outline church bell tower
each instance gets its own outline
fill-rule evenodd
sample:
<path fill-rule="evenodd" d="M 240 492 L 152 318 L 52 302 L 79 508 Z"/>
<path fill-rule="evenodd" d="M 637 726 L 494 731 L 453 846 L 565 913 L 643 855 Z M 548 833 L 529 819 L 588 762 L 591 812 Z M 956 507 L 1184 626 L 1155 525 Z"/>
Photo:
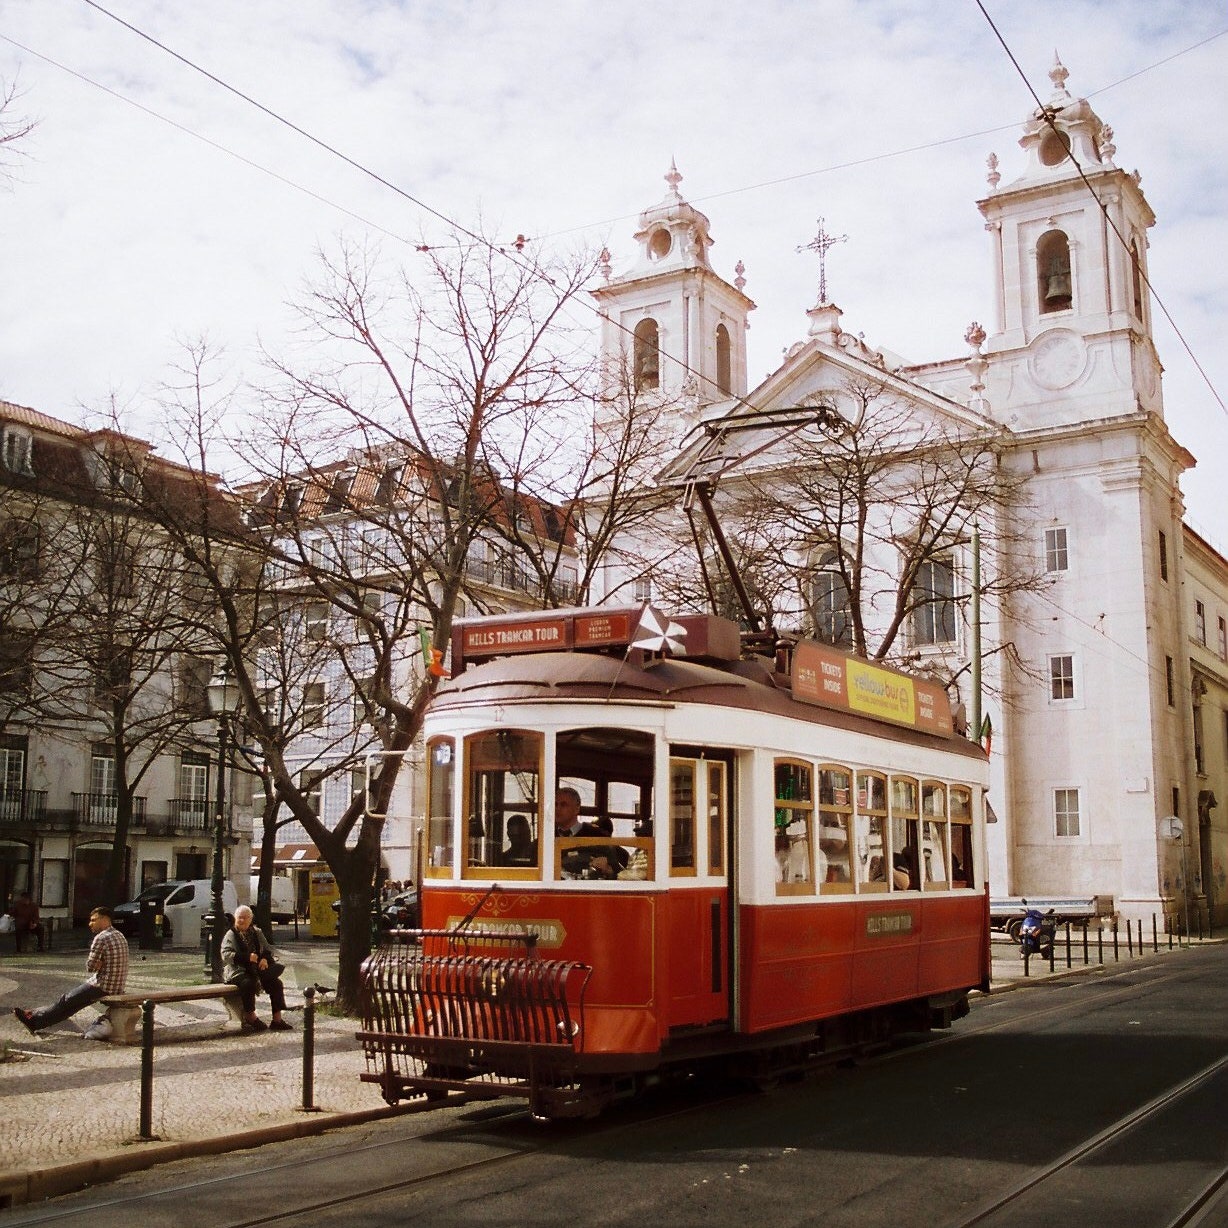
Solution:
<path fill-rule="evenodd" d="M 612 383 L 620 380 L 637 394 L 676 401 L 684 418 L 697 413 L 704 406 L 744 396 L 747 389 L 746 339 L 747 317 L 755 304 L 744 294 L 740 263 L 732 285 L 714 272 L 708 259 L 712 241 L 709 218 L 682 198 L 677 187 L 683 178 L 671 162 L 665 198 L 639 215 L 637 259 L 625 275 L 614 277 L 607 257 L 602 267 L 605 282 L 592 291 L 602 313 L 602 354 Z"/>
<path fill-rule="evenodd" d="M 1113 134 L 1084 99 L 1076 99 L 1066 90 L 1067 69 L 1054 57 L 1051 97 L 1027 120 L 1019 143 L 1027 156 L 1025 170 L 1016 180 L 1001 186 L 996 156 L 990 155 L 989 195 L 977 203 L 994 241 L 997 327 L 985 347 L 991 366 L 990 402 L 1000 408 L 1013 428 L 1041 427 L 1144 410 L 1162 416 L 1161 368 L 1152 340 L 1151 306 L 1147 289 L 1147 232 L 1156 220 L 1143 194 L 1138 173 L 1128 173 L 1115 166 Z"/>

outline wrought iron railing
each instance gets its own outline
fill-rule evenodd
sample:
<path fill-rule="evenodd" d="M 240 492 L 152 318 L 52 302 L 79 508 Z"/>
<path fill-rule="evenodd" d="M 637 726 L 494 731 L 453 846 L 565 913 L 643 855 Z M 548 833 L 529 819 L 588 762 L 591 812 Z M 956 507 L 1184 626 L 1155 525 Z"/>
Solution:
<path fill-rule="evenodd" d="M 168 834 L 181 834 L 197 832 L 206 832 L 212 829 L 214 818 L 209 801 L 203 798 L 189 798 L 185 799 L 170 799 L 168 803 L 168 813 L 165 823 L 173 830 Z M 150 818 L 147 822 L 147 830 L 156 825 L 157 820 Z"/>
<path fill-rule="evenodd" d="M 10 790 L 0 793 L 0 823 L 9 824 L 38 823 L 45 817 L 46 811 L 47 792 L 43 790 L 26 790 Z"/>
<path fill-rule="evenodd" d="M 118 796 L 114 793 L 72 793 L 74 819 L 81 826 L 108 828 L 115 826 L 118 807 Z M 144 824 L 146 809 L 146 797 L 135 795 L 132 799 L 132 817 L 135 822 Z"/>

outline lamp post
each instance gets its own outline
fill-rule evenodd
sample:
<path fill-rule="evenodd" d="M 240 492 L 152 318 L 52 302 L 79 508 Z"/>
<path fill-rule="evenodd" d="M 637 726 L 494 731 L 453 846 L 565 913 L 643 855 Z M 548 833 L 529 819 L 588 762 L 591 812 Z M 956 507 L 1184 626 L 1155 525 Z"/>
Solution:
<path fill-rule="evenodd" d="M 218 725 L 218 761 L 211 896 L 212 925 L 209 940 L 211 981 L 218 984 L 222 979 L 222 965 L 220 948 L 226 925 L 223 895 L 224 873 L 223 862 L 226 827 L 225 802 L 225 769 L 227 749 L 228 721 L 237 708 L 239 696 L 238 688 L 230 674 L 228 663 L 222 662 L 207 686 L 208 706 Z"/>
<path fill-rule="evenodd" d="M 1167 833 L 1169 837 L 1180 842 L 1181 852 L 1181 870 L 1183 903 L 1185 938 L 1188 945 L 1190 934 L 1189 909 L 1189 887 L 1187 879 L 1186 848 L 1183 819 L 1174 815 L 1167 818 Z"/>

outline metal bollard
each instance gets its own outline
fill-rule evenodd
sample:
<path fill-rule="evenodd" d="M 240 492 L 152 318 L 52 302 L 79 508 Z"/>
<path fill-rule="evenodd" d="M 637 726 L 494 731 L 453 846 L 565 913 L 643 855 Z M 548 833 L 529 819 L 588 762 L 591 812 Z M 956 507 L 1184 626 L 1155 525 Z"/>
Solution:
<path fill-rule="evenodd" d="M 1152 918 L 1152 927 L 1153 949 L 1153 953 L 1158 953 L 1159 949 L 1158 944 L 1158 934 L 1157 919 L 1155 914 L 1153 911 Z"/>
<path fill-rule="evenodd" d="M 1118 920 L 1114 917 L 1113 926 L 1113 953 L 1115 962 L 1119 962 L 1120 956 Z"/>
<path fill-rule="evenodd" d="M 1104 963 L 1103 940 L 1103 926 L 1101 922 L 1098 926 L 1097 935 L 1098 962 L 1102 967 Z"/>
<path fill-rule="evenodd" d="M 1029 969 L 1030 957 L 1030 953 L 1025 951 L 1023 955 L 1024 978 L 1029 977 L 1030 973 Z"/>
<path fill-rule="evenodd" d="M 315 989 L 309 986 L 305 991 L 303 1027 L 302 1092 L 301 1112 L 316 1112 L 321 1111 L 314 1104 L 314 1037 Z"/>
<path fill-rule="evenodd" d="M 1129 957 L 1133 958 L 1134 954 L 1133 931 L 1133 921 L 1127 918 L 1127 948 Z"/>
<path fill-rule="evenodd" d="M 154 1034 L 154 1019 L 155 1003 L 146 999 L 141 1006 L 142 1018 L 140 1088 L 140 1108 L 139 1137 L 143 1140 L 152 1140 L 153 1078 Z"/>
<path fill-rule="evenodd" d="M 1071 950 L 1071 930 L 1070 921 L 1065 922 L 1065 946 L 1066 966 L 1068 969 L 1072 967 Z"/>
<path fill-rule="evenodd" d="M 1083 926 L 1082 939 L 1083 957 L 1084 965 L 1088 965 L 1089 959 L 1088 923 L 1085 919 Z"/>

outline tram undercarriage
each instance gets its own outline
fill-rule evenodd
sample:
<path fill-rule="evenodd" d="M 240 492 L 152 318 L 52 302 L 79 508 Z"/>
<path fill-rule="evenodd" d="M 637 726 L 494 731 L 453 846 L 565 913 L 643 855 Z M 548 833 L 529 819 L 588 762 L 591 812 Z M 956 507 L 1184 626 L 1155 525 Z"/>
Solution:
<path fill-rule="evenodd" d="M 536 1118 L 592 1117 L 610 1103 L 668 1078 L 685 1078 L 713 1069 L 763 1088 L 814 1069 L 883 1049 L 897 1037 L 946 1027 L 969 1011 L 966 990 L 893 1003 L 765 1033 L 742 1034 L 715 1027 L 672 1036 L 658 1053 L 585 1053 L 585 992 L 592 969 L 585 964 L 541 959 L 526 936 L 523 954 L 507 957 L 507 933 L 402 930 L 370 958 L 364 971 L 362 1044 L 368 1065 L 361 1079 L 377 1084 L 390 1105 L 416 1096 L 439 1097 L 457 1089 L 475 1098 L 524 1097 Z"/>

